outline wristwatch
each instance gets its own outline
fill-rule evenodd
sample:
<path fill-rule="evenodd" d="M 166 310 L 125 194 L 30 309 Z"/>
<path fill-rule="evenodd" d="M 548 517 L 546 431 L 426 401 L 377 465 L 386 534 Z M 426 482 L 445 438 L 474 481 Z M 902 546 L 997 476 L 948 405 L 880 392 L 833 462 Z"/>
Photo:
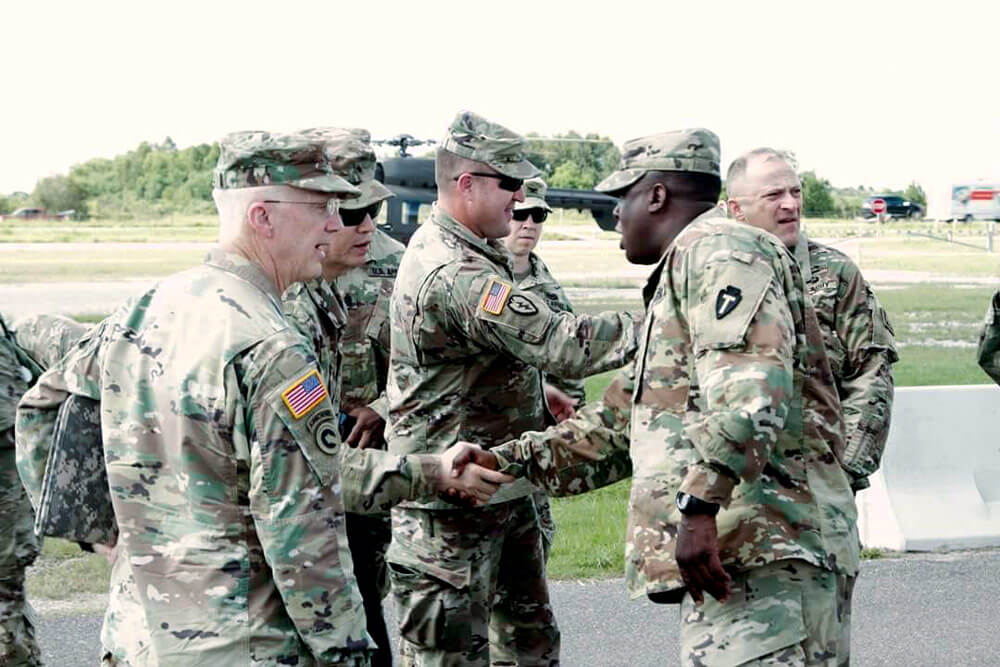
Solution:
<path fill-rule="evenodd" d="M 684 492 L 678 492 L 675 499 L 676 505 L 681 514 L 690 516 L 693 515 L 702 515 L 715 516 L 719 512 L 720 506 L 719 504 L 706 501 Z"/>

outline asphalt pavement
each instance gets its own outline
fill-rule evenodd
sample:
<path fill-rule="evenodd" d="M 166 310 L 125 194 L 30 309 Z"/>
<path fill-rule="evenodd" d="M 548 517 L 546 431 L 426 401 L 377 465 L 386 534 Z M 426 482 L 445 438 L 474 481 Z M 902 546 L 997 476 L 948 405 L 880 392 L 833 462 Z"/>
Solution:
<path fill-rule="evenodd" d="M 1000 549 L 933 554 L 914 554 L 864 562 L 854 596 L 852 634 L 853 666 L 917 667 L 948 665 L 977 665 L 998 667 L 1000 659 Z M 567 667 L 658 667 L 678 664 L 678 608 L 628 600 L 621 579 L 590 581 L 561 581 L 550 584 L 562 633 L 562 664 Z M 72 667 L 95 664 L 99 649 L 100 616 L 92 614 L 72 616 L 52 614 L 41 617 L 39 632 L 47 666 Z"/>

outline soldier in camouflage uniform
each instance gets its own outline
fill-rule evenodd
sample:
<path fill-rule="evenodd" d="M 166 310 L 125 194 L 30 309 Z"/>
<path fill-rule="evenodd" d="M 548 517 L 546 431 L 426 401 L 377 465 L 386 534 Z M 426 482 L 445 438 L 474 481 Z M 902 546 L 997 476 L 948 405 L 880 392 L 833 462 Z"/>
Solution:
<path fill-rule="evenodd" d="M 556 494 L 579 492 L 619 479 L 631 471 L 621 452 L 629 444 L 634 472 L 626 547 L 626 581 L 632 595 L 681 605 L 681 662 L 685 665 L 847 665 L 849 651 L 844 586 L 859 567 L 856 515 L 849 477 L 839 463 L 844 451 L 843 419 L 820 329 L 798 265 L 774 235 L 723 218 L 715 203 L 720 188 L 718 139 L 705 129 L 653 135 L 625 143 L 622 167 L 597 187 L 620 197 L 619 213 L 627 257 L 634 263 L 657 263 L 644 292 L 648 312 L 637 361 L 614 380 L 602 402 L 585 406 L 577 416 L 543 433 L 527 433 L 518 440 L 490 450 L 505 471 L 523 473 Z"/>
<path fill-rule="evenodd" d="M 983 327 L 980 333 L 979 343 L 977 353 L 977 359 L 980 366 L 996 383 L 1000 384 L 1000 289 L 994 295 L 987 310 Z"/>
<path fill-rule="evenodd" d="M 72 392 L 101 401 L 104 454 L 121 549 L 112 573 L 111 600 L 102 637 L 105 663 L 115 665 L 367 665 L 372 650 L 344 531 L 344 511 L 384 510 L 401 499 L 428 499 L 451 488 L 482 501 L 505 479 L 467 465 L 456 484 L 448 458 L 389 455 L 382 452 L 341 447 L 334 411 L 310 347 L 282 316 L 280 294 L 290 283 L 318 277 L 332 235 L 340 226 L 338 200 L 360 192 L 335 174 L 326 144 L 309 136 L 245 132 L 223 138 L 213 194 L 220 212 L 220 243 L 202 265 L 167 278 L 102 322 L 83 342 L 49 370 L 21 401 L 17 415 L 17 449 L 31 450 L 30 441 L 51 441 L 54 409 Z M 20 473 L 30 494 L 37 500 L 39 474 L 35 460 L 19 458 Z"/>
<path fill-rule="evenodd" d="M 340 386 L 329 386 L 334 408 L 340 413 L 341 433 L 347 445 L 385 449 L 383 433 L 386 413 L 384 391 L 389 349 L 388 302 L 404 246 L 376 228 L 374 222 L 382 202 L 393 194 L 374 178 L 375 158 L 368 131 L 330 129 L 312 131 L 335 145 L 334 152 L 343 157 L 337 164 L 343 166 L 348 155 L 351 165 L 362 165 L 362 169 L 341 169 L 337 171 L 361 190 L 361 196 L 341 204 L 341 216 L 345 227 L 333 236 L 320 279 L 292 286 L 284 296 L 286 313 L 316 345 L 318 357 L 337 360 L 326 376 Z M 358 586 L 364 602 L 367 628 L 378 647 L 372 659 L 373 667 L 392 667 L 392 654 L 381 602 L 388 592 L 388 575 L 384 559 L 391 537 L 389 513 L 363 514 L 347 512 L 346 531 Z M 316 305 L 322 305 L 324 312 L 320 315 Z"/>
<path fill-rule="evenodd" d="M 35 640 L 31 609 L 24 595 L 25 570 L 37 557 L 39 545 L 33 530 L 34 514 L 17 473 L 14 442 L 14 421 L 17 402 L 43 371 L 60 357 L 85 332 L 85 327 L 67 318 L 45 315 L 19 319 L 8 328 L 8 322 L 0 315 L 0 526 L 4 526 L 0 534 L 0 664 L 14 666 L 41 664 L 41 655 Z"/>
<path fill-rule="evenodd" d="M 552 311 L 545 299 L 515 287 L 511 256 L 502 244 L 515 204 L 523 200 L 522 181 L 538 173 L 524 158 L 522 137 L 469 111 L 456 116 L 436 153 L 435 166 L 439 203 L 411 240 L 400 266 L 390 306 L 391 346 L 387 396 L 391 408 L 387 436 L 391 453 L 436 452 L 460 439 L 488 444 L 502 442 L 527 431 L 545 426 L 541 371 L 563 377 L 581 377 L 622 364 L 635 350 L 636 321 L 628 314 L 607 313 L 594 317 Z M 514 626 L 518 665 L 552 665 L 558 662 L 559 638 L 545 583 L 541 541 L 530 482 L 523 480 L 502 489 L 484 509 L 455 511 L 440 503 L 408 503 L 393 511 L 393 539 L 387 557 L 394 596 L 398 604 L 403 665 L 487 665 L 489 660 L 488 624 L 492 615 Z"/>
<path fill-rule="evenodd" d="M 519 289 L 533 293 L 544 299 L 552 310 L 558 312 L 573 312 L 573 308 L 563 289 L 534 250 L 542 236 L 544 222 L 552 210 L 545 198 L 547 186 L 543 179 L 535 177 L 524 182 L 525 200 L 515 204 L 510 231 L 503 242 L 513 257 L 513 276 Z M 494 619 L 490 625 L 491 663 L 494 667 L 518 664 L 512 651 L 514 626 L 499 623 Z M 543 540 L 543 557 L 547 564 L 556 529 L 548 494 L 537 488 L 533 495 Z M 546 374 L 544 381 L 568 397 L 568 403 L 575 407 L 582 405 L 585 399 L 584 381 L 580 379 L 565 379 Z M 554 415 L 558 421 L 573 415 L 572 408 L 563 415 Z"/>
<path fill-rule="evenodd" d="M 545 300 L 553 311 L 573 312 L 572 306 L 561 286 L 552 275 L 543 261 L 534 251 L 543 234 L 543 224 L 552 210 L 545 199 L 547 184 L 540 178 L 531 178 L 524 182 L 525 200 L 515 205 L 510 232 L 504 240 L 504 244 L 513 256 L 514 277 L 520 289 L 536 293 Z M 565 379 L 546 374 L 546 380 L 581 405 L 585 400 L 584 382 L 579 379 Z"/>
<path fill-rule="evenodd" d="M 879 466 L 888 436 L 894 387 L 891 368 L 898 358 L 887 314 L 857 266 L 843 252 L 808 239 L 801 229 L 802 191 L 798 175 L 782 154 L 772 149 L 763 148 L 748 152 L 732 162 L 727 175 L 728 206 L 731 217 L 774 234 L 794 253 L 818 319 L 844 415 L 846 444 L 841 461 L 855 491 L 869 487 L 868 478 Z"/>

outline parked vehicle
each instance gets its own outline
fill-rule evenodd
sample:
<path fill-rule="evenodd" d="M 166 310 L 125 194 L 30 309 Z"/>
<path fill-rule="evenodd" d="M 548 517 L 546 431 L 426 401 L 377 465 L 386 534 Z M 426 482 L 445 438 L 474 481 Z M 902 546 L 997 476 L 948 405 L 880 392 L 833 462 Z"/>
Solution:
<path fill-rule="evenodd" d="M 1000 184 L 979 182 L 974 184 L 958 184 L 952 186 L 952 194 L 951 215 L 953 219 L 969 222 L 976 220 L 995 220 L 1000 221 Z"/>
<path fill-rule="evenodd" d="M 872 210 L 872 202 L 876 199 L 883 199 L 886 203 L 886 219 L 896 219 L 905 218 L 918 219 L 924 217 L 925 213 L 924 207 L 918 203 L 907 200 L 900 196 L 896 195 L 874 195 L 866 199 L 862 205 L 861 214 L 864 219 L 873 219 L 877 216 Z"/>
<path fill-rule="evenodd" d="M 33 207 L 22 207 L 5 216 L 4 218 L 24 220 L 47 219 L 51 217 L 45 208 Z"/>

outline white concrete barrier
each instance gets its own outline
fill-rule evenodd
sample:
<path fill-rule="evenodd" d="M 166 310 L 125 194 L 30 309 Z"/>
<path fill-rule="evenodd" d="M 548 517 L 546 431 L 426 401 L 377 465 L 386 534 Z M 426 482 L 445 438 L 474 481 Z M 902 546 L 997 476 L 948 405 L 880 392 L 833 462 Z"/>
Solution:
<path fill-rule="evenodd" d="M 880 471 L 871 478 L 872 486 L 857 495 L 861 541 L 864 546 L 901 550 L 923 551 L 947 548 L 970 548 L 1000 545 L 1000 387 L 993 385 L 900 388 L 896 390 L 889 439 Z"/>

